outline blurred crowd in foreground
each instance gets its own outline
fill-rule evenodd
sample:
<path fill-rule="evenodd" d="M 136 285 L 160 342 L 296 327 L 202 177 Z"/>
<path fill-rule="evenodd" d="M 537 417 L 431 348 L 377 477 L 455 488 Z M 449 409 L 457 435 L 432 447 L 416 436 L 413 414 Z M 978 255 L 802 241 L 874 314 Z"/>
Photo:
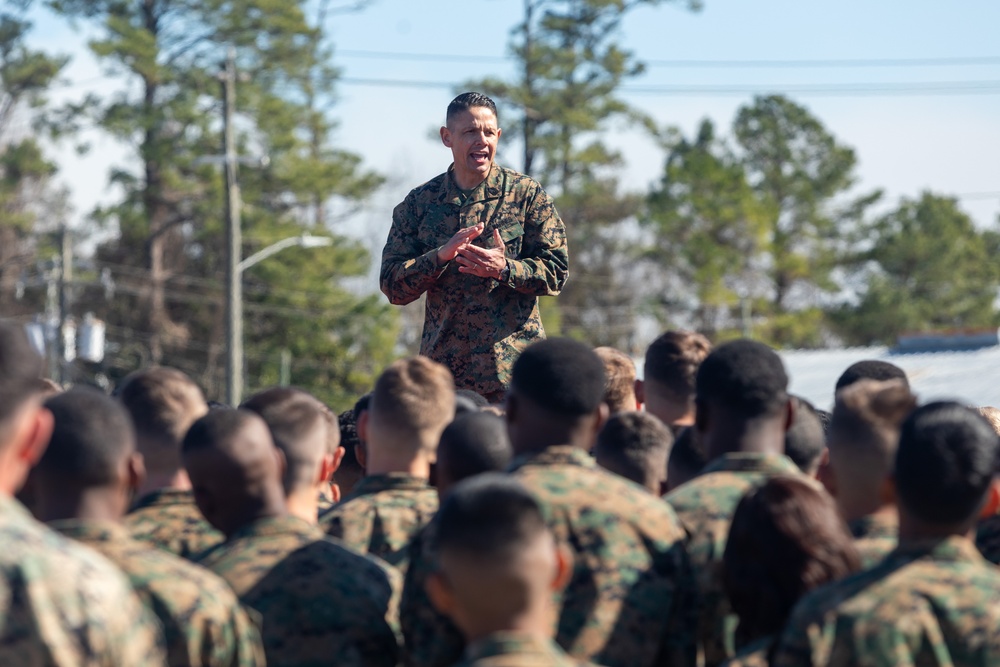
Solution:
<path fill-rule="evenodd" d="M 339 415 L 302 389 L 265 388 L 237 407 L 209 404 L 192 379 L 171 368 L 138 369 L 109 395 L 90 387 L 63 388 L 40 378 L 41 363 L 18 326 L 0 321 L 0 665 L 211 665 L 534 666 L 595 664 L 609 667 L 807 665 L 1000 665 L 1000 411 L 950 402 L 921 403 L 899 368 L 881 361 L 855 363 L 831 387 L 831 413 L 788 394 L 788 374 L 773 349 L 742 339 L 714 348 L 699 334 L 667 331 L 647 350 L 642 382 L 628 356 L 563 338 L 534 343 L 517 358 L 502 406 L 456 386 L 448 369 L 422 356 L 394 362 L 352 410 Z"/>

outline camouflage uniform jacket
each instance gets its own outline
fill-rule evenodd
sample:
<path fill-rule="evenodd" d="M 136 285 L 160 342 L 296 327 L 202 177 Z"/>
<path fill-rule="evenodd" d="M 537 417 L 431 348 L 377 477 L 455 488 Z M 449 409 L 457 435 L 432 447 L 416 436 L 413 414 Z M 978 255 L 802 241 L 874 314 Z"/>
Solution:
<path fill-rule="evenodd" d="M 698 645 L 707 667 L 713 667 L 734 655 L 737 618 L 732 614 L 722 586 L 721 564 L 732 517 L 740 500 L 750 490 L 776 475 L 800 476 L 798 468 L 788 457 L 740 453 L 730 453 L 710 462 L 699 476 L 668 494 L 665 499 L 672 506 L 688 534 L 687 548 L 697 587 Z"/>
<path fill-rule="evenodd" d="M 976 544 L 980 551 L 987 560 L 996 565 L 1000 565 L 1000 514 L 989 517 L 981 521 L 977 529 Z"/>
<path fill-rule="evenodd" d="M 527 635 L 504 632 L 493 634 L 469 646 L 464 657 L 455 667 L 583 667 L 590 664 L 575 660 L 566 654 L 552 641 L 543 641 Z"/>
<path fill-rule="evenodd" d="M 573 574 L 567 587 L 556 600 L 559 611 L 557 642 L 574 658 L 616 667 L 642 667 L 652 665 L 693 665 L 695 657 L 690 607 L 693 584 L 684 544 L 684 531 L 670 507 L 638 486 L 598 468 L 588 453 L 571 446 L 556 446 L 515 458 L 509 470 L 540 501 L 555 537 L 573 551 Z"/>
<path fill-rule="evenodd" d="M 881 512 L 849 522 L 848 526 L 855 539 L 855 545 L 860 555 L 863 569 L 870 568 L 877 564 L 889 553 L 896 548 L 898 541 L 898 517 L 894 514 Z"/>
<path fill-rule="evenodd" d="M 424 479 L 403 473 L 365 476 L 355 487 L 352 493 L 340 503 L 324 513 L 320 520 L 321 525 L 328 533 L 356 551 L 373 555 L 405 571 L 409 561 L 407 546 L 415 534 L 428 523 L 438 509 L 439 501 L 436 490 Z"/>
<path fill-rule="evenodd" d="M 780 640 L 772 665 L 779 666 L 819 665 L 833 667 L 890 667 L 898 665 L 973 666 L 1000 665 L 1000 571 L 983 559 L 970 541 L 956 536 L 940 541 L 904 543 L 876 567 L 813 591 L 798 603 Z"/>
<path fill-rule="evenodd" d="M 192 492 L 172 489 L 164 489 L 147 494 L 139 499 L 123 520 L 134 538 L 147 542 L 184 558 L 192 559 L 200 553 L 222 542 L 224 536 L 205 520 L 196 506 Z"/>
<path fill-rule="evenodd" d="M 325 537 L 318 527 L 295 517 L 284 516 L 257 520 L 236 532 L 223 543 L 204 555 L 201 562 L 228 582 L 244 604 L 257 612 L 261 619 L 261 632 L 268 664 L 286 667 L 327 664 L 395 667 L 398 655 L 398 593 L 401 583 L 398 573 Z"/>
<path fill-rule="evenodd" d="M 10 498 L 0 496 L 0 612 L 0 663 L 6 667 L 137 667 L 165 665 L 166 656 L 160 627 L 154 616 L 143 606 L 122 573 L 104 557 L 61 536 L 34 520 L 20 503 Z"/>
<path fill-rule="evenodd" d="M 227 583 L 205 569 L 172 554 L 132 538 L 125 527 L 113 522 L 73 520 L 50 521 L 49 526 L 64 536 L 82 543 L 99 552 L 125 572 L 135 590 L 146 605 L 160 619 L 166 641 L 168 664 L 175 667 L 246 666 L 264 665 L 264 656 L 258 632 Z"/>
<path fill-rule="evenodd" d="M 568 276 L 568 256 L 565 227 L 548 195 L 532 178 L 494 164 L 487 178 L 465 198 L 449 171 L 413 190 L 393 211 L 393 221 L 383 253 L 380 274 L 380 287 L 394 305 L 408 304 L 427 292 L 425 320 L 420 353 L 449 367 L 455 378 L 456 386 L 494 397 L 506 389 L 514 360 L 526 346 L 544 336 L 536 297 L 560 293 Z M 485 222 L 484 232 L 473 244 L 492 248 L 494 229 L 498 229 L 505 244 L 510 274 L 506 282 L 459 273 L 457 262 L 437 263 L 437 252 L 457 231 Z"/>

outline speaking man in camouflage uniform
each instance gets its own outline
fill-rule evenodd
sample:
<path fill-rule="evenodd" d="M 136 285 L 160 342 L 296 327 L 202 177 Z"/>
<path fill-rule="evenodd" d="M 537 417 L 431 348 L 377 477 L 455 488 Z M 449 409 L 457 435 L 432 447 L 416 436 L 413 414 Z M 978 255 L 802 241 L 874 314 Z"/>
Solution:
<path fill-rule="evenodd" d="M 696 420 L 694 428 L 710 462 L 699 476 L 668 494 L 665 499 L 675 509 L 689 536 L 687 547 L 697 583 L 698 644 L 706 665 L 711 667 L 732 656 L 736 650 L 734 636 L 737 621 L 723 592 L 721 572 L 723 555 L 732 518 L 738 504 L 745 493 L 775 475 L 799 475 L 799 469 L 783 454 L 785 433 L 793 419 L 793 407 L 787 391 L 788 378 L 779 356 L 765 345 L 747 340 L 739 340 L 720 346 L 703 361 L 696 375 Z"/>
<path fill-rule="evenodd" d="M 30 475 L 35 501 L 33 512 L 53 529 L 100 552 L 125 572 L 138 594 L 161 622 L 166 640 L 168 663 L 172 666 L 234 667 L 264 665 L 264 657 L 259 634 L 227 583 L 214 574 L 178 556 L 132 538 L 121 523 L 130 495 L 142 475 L 141 458 L 135 451 L 133 428 L 129 417 L 120 404 L 96 390 L 76 388 L 48 400 L 45 405 L 53 413 L 55 425 L 49 447 Z"/>
<path fill-rule="evenodd" d="M 338 664 L 395 667 L 398 655 L 398 606 L 394 592 L 400 590 L 400 575 L 390 568 L 324 537 L 317 525 L 288 513 L 281 481 L 280 457 L 264 421 L 250 411 L 225 409 L 213 411 L 195 422 L 183 441 L 183 458 L 194 488 L 196 503 L 209 521 L 226 535 L 226 541 L 205 554 L 200 562 L 227 581 L 244 604 L 260 615 L 263 642 L 268 664 L 292 667 L 333 663 Z"/>
<path fill-rule="evenodd" d="M 420 353 L 447 366 L 453 372 L 457 388 L 474 390 L 495 403 L 502 402 L 514 360 L 529 343 L 544 337 L 537 296 L 559 294 L 569 273 L 565 228 L 550 198 L 532 178 L 494 164 L 500 133 L 495 103 L 483 94 L 471 92 L 457 96 L 448 107 L 445 126 L 439 130 L 443 144 L 452 150 L 453 162 L 446 172 L 410 192 L 393 213 L 393 222 L 382 256 L 379 285 L 392 304 L 407 305 L 427 293 L 425 319 Z"/>
<path fill-rule="evenodd" d="M 864 567 L 874 566 L 897 546 L 898 519 L 892 475 L 901 424 L 917 405 L 917 399 L 901 380 L 879 382 L 865 379 L 854 383 L 838 391 L 832 417 L 828 441 L 829 465 L 823 480 L 838 506 L 852 533 Z"/>
<path fill-rule="evenodd" d="M 981 556 L 971 541 L 976 522 L 989 493 L 1000 451 L 1000 440 L 981 416 L 956 403 L 931 403 L 916 410 L 903 424 L 894 466 L 899 512 L 899 546 L 876 567 L 820 589 L 802 599 L 793 612 L 771 664 L 780 667 L 813 665 L 826 667 L 919 665 L 994 666 L 1000 662 L 1000 571 Z"/>
<path fill-rule="evenodd" d="M 181 463 L 181 442 L 187 430 L 194 421 L 209 411 L 202 391 L 192 379 L 178 369 L 159 367 L 133 373 L 126 378 L 116 394 L 130 414 L 136 429 L 138 451 L 143 455 L 146 476 L 137 492 L 138 498 L 124 522 L 134 537 L 180 556 L 191 559 L 199 553 L 221 542 L 224 537 L 206 522 L 195 505 L 188 476 Z"/>
<path fill-rule="evenodd" d="M 371 397 L 369 409 L 362 414 L 358 424 L 359 434 L 366 443 L 364 457 L 366 475 L 343 501 L 323 514 L 320 522 L 330 535 L 341 540 L 352 549 L 374 555 L 405 571 L 409 561 L 407 545 L 417 532 L 427 524 L 438 508 L 438 494 L 428 481 L 431 463 L 435 461 L 437 445 L 443 431 L 455 415 L 455 394 L 451 373 L 443 366 L 423 356 L 394 362 L 378 377 Z"/>
<path fill-rule="evenodd" d="M 20 326 L 0 321 L 0 545 L 0 663 L 6 667 L 34 667 L 40 665 L 59 667 L 130 667 L 166 665 L 163 638 L 155 617 L 141 604 L 122 573 L 104 557 L 62 537 L 36 521 L 12 495 L 23 485 L 30 467 L 43 454 L 53 427 L 52 414 L 43 408 L 35 386 L 43 365 Z"/>

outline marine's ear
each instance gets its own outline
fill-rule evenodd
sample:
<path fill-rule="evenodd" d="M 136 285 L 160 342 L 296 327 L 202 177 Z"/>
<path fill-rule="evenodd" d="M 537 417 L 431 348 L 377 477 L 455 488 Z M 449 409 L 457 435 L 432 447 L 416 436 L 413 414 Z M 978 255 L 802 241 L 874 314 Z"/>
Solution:
<path fill-rule="evenodd" d="M 454 593 L 451 588 L 449 583 L 440 571 L 436 571 L 430 574 L 425 585 L 426 591 L 434 608 L 440 613 L 451 618 L 455 608 L 456 603 Z"/>
<path fill-rule="evenodd" d="M 439 134 L 443 144 L 450 149 L 452 146 L 452 141 L 451 134 L 449 130 L 446 126 L 442 126 L 439 131 Z"/>
<path fill-rule="evenodd" d="M 995 477 L 989 488 L 987 499 L 980 514 L 980 518 L 984 519 L 997 514 L 1000 509 L 1000 477 Z"/>
<path fill-rule="evenodd" d="M 552 591 L 563 591 L 568 584 L 572 576 L 573 570 L 573 556 L 571 551 L 567 545 L 560 543 L 556 545 L 556 573 L 552 583 Z"/>

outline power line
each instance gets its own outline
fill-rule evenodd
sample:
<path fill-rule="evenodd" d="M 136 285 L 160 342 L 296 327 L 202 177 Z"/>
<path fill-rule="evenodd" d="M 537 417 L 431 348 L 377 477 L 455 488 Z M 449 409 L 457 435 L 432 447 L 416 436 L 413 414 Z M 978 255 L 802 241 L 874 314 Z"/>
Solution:
<path fill-rule="evenodd" d="M 622 86 L 620 90 L 626 94 L 661 96 L 724 96 L 757 94 L 775 92 L 802 95 L 854 96 L 915 96 L 1000 94 L 1000 80 L 980 81 L 946 81 L 822 84 L 743 84 Z M 343 77 L 338 82 L 349 85 L 376 86 L 383 87 L 453 89 L 456 82 L 403 79 L 391 79 Z"/>
<path fill-rule="evenodd" d="M 796 59 L 784 60 L 762 59 L 732 60 L 664 59 L 639 60 L 649 67 L 695 68 L 736 68 L 740 69 L 755 68 L 765 69 L 786 68 L 849 68 L 886 67 L 975 66 L 1000 64 L 1000 56 L 974 56 L 970 57 L 908 58 L 850 59 Z M 477 54 L 453 54 L 356 50 L 337 50 L 335 55 L 348 58 L 441 62 L 483 62 L 496 63 L 516 61 L 515 56 L 493 56 Z"/>

